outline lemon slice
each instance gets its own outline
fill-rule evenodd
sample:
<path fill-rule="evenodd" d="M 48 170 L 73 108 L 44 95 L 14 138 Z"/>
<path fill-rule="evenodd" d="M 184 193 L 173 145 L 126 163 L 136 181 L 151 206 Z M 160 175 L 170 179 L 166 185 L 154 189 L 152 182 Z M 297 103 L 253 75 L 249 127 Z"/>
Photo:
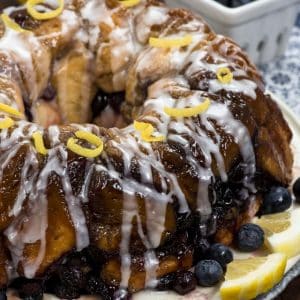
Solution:
<path fill-rule="evenodd" d="M 289 258 L 300 254 L 300 208 L 298 208 L 293 210 L 281 213 L 273 214 L 269 215 L 265 215 L 260 218 L 255 218 L 253 222 L 262 227 L 265 233 L 265 245 L 271 252 L 276 253 L 282 253 L 286 254 Z"/>
<path fill-rule="evenodd" d="M 222 285 L 220 291 L 222 300 L 245 300 L 252 299 L 261 294 L 269 290 L 280 281 L 283 276 L 285 270 L 287 259 L 285 255 L 280 253 L 276 253 L 263 257 L 257 257 L 241 260 L 235 260 L 229 264 L 225 278 L 225 281 Z"/>

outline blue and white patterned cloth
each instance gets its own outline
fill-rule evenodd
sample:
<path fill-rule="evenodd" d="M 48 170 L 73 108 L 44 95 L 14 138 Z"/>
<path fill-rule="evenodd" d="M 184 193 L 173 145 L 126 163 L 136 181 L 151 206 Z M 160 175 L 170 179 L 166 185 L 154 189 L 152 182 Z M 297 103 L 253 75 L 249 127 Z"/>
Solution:
<path fill-rule="evenodd" d="M 295 27 L 293 28 L 291 37 L 285 54 L 281 57 L 270 63 L 266 65 L 261 66 L 261 70 L 263 74 L 266 84 L 266 88 L 272 92 L 277 95 L 291 107 L 296 114 L 300 117 L 300 16 L 299 14 Z"/>

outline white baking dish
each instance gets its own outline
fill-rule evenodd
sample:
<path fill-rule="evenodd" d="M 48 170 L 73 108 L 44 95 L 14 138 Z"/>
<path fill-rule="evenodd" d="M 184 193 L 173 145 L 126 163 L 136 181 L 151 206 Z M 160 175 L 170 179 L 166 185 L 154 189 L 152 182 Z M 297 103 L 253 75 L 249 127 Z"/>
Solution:
<path fill-rule="evenodd" d="M 300 12 L 300 0 L 258 0 L 248 4 L 235 8 L 228 8 L 213 0 L 166 0 L 169 5 L 189 8 L 194 12 L 200 14 L 213 28 L 216 32 L 230 37 L 236 42 L 245 50 L 246 50 L 253 61 L 258 64 L 267 62 L 282 54 L 285 50 L 291 30 L 295 22 L 297 14 Z"/>

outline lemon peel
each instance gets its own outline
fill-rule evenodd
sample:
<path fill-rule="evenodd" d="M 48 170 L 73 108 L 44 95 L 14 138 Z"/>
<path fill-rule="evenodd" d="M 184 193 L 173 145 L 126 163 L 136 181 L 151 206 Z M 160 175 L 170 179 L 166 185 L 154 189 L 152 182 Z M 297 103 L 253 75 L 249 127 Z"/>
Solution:
<path fill-rule="evenodd" d="M 232 81 L 233 77 L 233 75 L 231 71 L 228 67 L 222 67 L 217 70 L 217 77 L 220 82 L 224 84 L 228 84 Z"/>
<path fill-rule="evenodd" d="M 47 12 L 40 12 L 36 10 L 35 6 L 39 4 L 41 4 L 45 2 L 44 0 L 28 0 L 26 3 L 27 12 L 28 12 L 30 16 L 37 20 L 47 20 L 52 19 L 57 17 L 63 12 L 64 6 L 64 0 L 57 0 L 58 2 L 58 7 L 55 9 L 51 11 Z"/>
<path fill-rule="evenodd" d="M 160 142 L 165 140 L 165 138 L 163 135 L 157 136 L 153 136 L 154 130 L 154 128 L 152 124 L 144 122 L 134 121 L 134 126 L 135 130 L 139 131 L 141 135 L 142 140 L 146 141 L 147 142 Z"/>
<path fill-rule="evenodd" d="M 21 32 L 30 32 L 24 29 L 19 25 L 12 19 L 6 14 L 4 12 L 2 15 L 1 13 L 1 18 L 6 27 L 7 27 L 16 31 Z"/>
<path fill-rule="evenodd" d="M 36 150 L 37 150 L 37 152 L 43 155 L 47 155 L 48 151 L 45 146 L 44 143 L 43 136 L 40 131 L 39 133 L 38 131 L 32 134 L 32 136 Z"/>
<path fill-rule="evenodd" d="M 9 105 L 2 103 L 0 103 L 0 111 L 2 111 L 9 114 L 17 117 L 21 117 L 23 116 L 21 112 L 20 112 L 16 109 Z"/>
<path fill-rule="evenodd" d="M 172 117 L 192 117 L 200 114 L 203 113 L 208 110 L 208 109 L 211 104 L 211 102 L 209 98 L 205 98 L 205 101 L 202 103 L 194 107 L 186 108 L 176 108 L 166 107 L 164 108 L 164 112 L 168 115 Z"/>
<path fill-rule="evenodd" d="M 76 132 L 75 133 L 75 137 L 76 135 L 77 139 L 73 138 L 69 138 L 67 142 L 67 148 L 73 152 L 81 156 L 89 158 L 94 158 L 98 156 L 102 153 L 104 146 L 102 139 L 97 136 L 96 135 L 86 131 L 80 130 Z M 80 139 L 84 140 L 88 142 L 96 147 L 95 149 L 91 149 L 78 145 L 78 139 Z"/>
<path fill-rule="evenodd" d="M 0 120 L 0 129 L 7 129 L 13 126 L 15 123 L 11 118 L 7 117 L 3 118 L 5 119 Z"/>
<path fill-rule="evenodd" d="M 192 43 L 193 39 L 192 35 L 185 35 L 185 36 L 178 38 L 160 38 L 150 37 L 149 42 L 150 46 L 158 48 L 165 48 L 182 47 L 190 45 Z"/>
<path fill-rule="evenodd" d="M 132 7 L 138 5 L 140 2 L 140 0 L 120 0 L 119 3 L 121 3 L 123 6 L 128 7 Z"/>

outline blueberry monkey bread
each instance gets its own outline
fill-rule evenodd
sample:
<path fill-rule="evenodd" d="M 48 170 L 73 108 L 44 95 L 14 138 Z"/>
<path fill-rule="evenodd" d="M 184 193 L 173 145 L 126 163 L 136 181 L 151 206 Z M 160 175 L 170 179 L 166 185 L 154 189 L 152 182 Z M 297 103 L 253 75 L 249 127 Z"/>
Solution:
<path fill-rule="evenodd" d="M 265 92 L 262 80 L 257 70 L 238 46 L 229 39 L 214 33 L 199 17 L 184 9 L 170 9 L 160 0 L 73 0 L 45 1 L 29 0 L 26 4 L 6 8 L 1 15 L 0 30 L 0 195 L 1 214 L 0 283 L 3 290 L 11 286 L 17 290 L 22 298 L 35 297 L 37 291 L 55 293 L 62 298 L 76 298 L 83 294 L 101 294 L 104 299 L 109 299 L 126 290 L 131 293 L 147 288 L 159 287 L 161 278 L 180 271 L 189 270 L 201 252 L 199 241 L 231 243 L 237 229 L 257 213 L 262 202 L 262 196 L 272 184 L 284 186 L 290 184 L 293 159 L 290 147 L 292 134 L 275 102 Z"/>

